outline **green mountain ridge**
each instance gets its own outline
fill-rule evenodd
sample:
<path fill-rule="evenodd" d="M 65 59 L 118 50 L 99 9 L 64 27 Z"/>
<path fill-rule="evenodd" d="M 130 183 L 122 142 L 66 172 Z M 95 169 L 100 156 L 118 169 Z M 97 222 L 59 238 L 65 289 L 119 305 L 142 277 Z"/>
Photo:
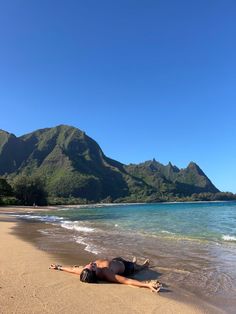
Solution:
<path fill-rule="evenodd" d="M 112 201 L 155 201 L 161 198 L 171 196 L 186 196 L 196 193 L 217 193 L 219 191 L 207 177 L 197 164 L 191 162 L 186 169 L 180 169 L 170 163 L 166 166 L 154 160 L 138 164 L 125 165 L 115 160 L 106 157 L 99 145 L 84 132 L 74 127 L 65 125 L 61 125 L 51 128 L 40 129 L 25 135 L 17 137 L 13 134 L 0 130 L 0 176 L 2 176 L 11 182 L 23 175 L 30 176 L 38 176 L 44 180 L 47 193 L 51 197 L 58 197 L 67 198 L 72 197 L 85 199 L 89 201 L 101 201 L 108 198 Z"/>

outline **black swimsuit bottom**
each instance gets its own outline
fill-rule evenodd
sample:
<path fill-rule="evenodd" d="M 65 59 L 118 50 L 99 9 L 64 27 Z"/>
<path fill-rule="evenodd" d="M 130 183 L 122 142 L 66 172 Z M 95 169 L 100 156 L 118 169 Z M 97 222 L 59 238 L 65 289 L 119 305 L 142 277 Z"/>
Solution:
<path fill-rule="evenodd" d="M 127 261 L 120 257 L 117 257 L 112 259 L 114 261 L 119 261 L 123 262 L 123 263 L 125 267 L 125 269 L 122 275 L 127 276 L 132 275 L 134 272 L 134 263 L 129 261 Z"/>

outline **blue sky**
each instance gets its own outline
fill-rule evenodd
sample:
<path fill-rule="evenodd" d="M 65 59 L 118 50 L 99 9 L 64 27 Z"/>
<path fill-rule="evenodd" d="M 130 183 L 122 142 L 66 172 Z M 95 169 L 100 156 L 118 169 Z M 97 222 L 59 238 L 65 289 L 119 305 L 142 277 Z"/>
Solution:
<path fill-rule="evenodd" d="M 49 127 L 61 124 L 73 125 L 83 130 L 98 142 L 106 155 L 124 163 L 136 163 L 155 158 L 166 165 L 169 161 L 181 168 L 186 167 L 190 161 L 195 161 L 203 170 L 220 190 L 236 192 L 236 120 L 236 2 L 232 0 L 170 0 L 140 1 L 122 0 L 116 1 L 42 0 L 38 1 L 10 0 L 0 2 L 0 128 L 20 136 L 39 128 Z"/>

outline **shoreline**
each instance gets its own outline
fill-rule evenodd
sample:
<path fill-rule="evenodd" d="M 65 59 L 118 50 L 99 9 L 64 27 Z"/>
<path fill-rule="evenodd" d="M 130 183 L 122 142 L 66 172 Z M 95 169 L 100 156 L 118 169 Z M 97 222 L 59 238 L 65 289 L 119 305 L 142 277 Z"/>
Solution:
<path fill-rule="evenodd" d="M 99 257 L 92 253 L 84 250 L 86 246 L 77 243 L 73 245 L 69 243 L 64 243 L 64 247 L 55 242 L 50 244 L 46 250 L 38 245 L 37 240 L 41 239 L 41 243 L 44 242 L 48 246 L 48 238 L 42 235 L 37 228 L 46 229 L 51 226 L 42 222 L 36 223 L 31 223 L 27 221 L 22 221 L 10 214 L 30 213 L 34 213 L 51 210 L 61 208 L 59 207 L 27 207 L 9 206 L 7 207 L 0 207 L 0 232 L 3 223 L 12 223 L 10 235 L 15 239 L 16 243 L 20 241 L 29 245 L 40 254 L 47 255 L 49 263 L 44 270 L 47 272 L 47 266 L 51 263 L 70 264 L 85 264 L 89 261 Z M 137 293 L 140 294 L 137 290 L 146 296 L 153 306 L 160 306 L 159 301 L 155 304 L 151 303 L 157 301 L 152 297 L 163 297 L 164 301 L 169 303 L 176 302 L 182 304 L 184 307 L 180 312 L 185 314 L 185 305 L 188 306 L 187 313 L 227 313 L 227 311 L 220 309 L 195 295 L 191 292 L 174 286 L 170 287 L 165 288 L 158 296 L 155 296 L 147 291 L 142 290 L 144 289 L 132 289 L 128 286 L 128 295 L 131 291 L 132 296 Z M 149 274 L 137 274 L 136 278 L 142 281 L 152 279 Z M 109 284 L 109 290 L 113 289 L 114 285 L 117 293 L 117 286 L 119 287 L 118 291 L 125 289 L 127 289 L 127 286 L 111 284 Z M 174 313 L 167 308 L 167 312 L 159 311 L 156 308 L 153 313 Z M 98 300 L 103 297 L 98 292 Z M 68 280 L 75 275 L 66 274 L 69 276 Z M 86 285 L 89 292 L 90 286 Z M 111 310 L 116 313 L 121 313 L 114 310 Z M 144 313 L 149 313 L 146 309 Z M 129 312 L 135 309 L 129 309 Z M 75 279 L 80 283 L 78 278 Z M 72 245 L 71 249 L 67 249 Z M 42 260 L 40 256 L 38 260 Z"/>
<path fill-rule="evenodd" d="M 41 206 L 35 205 L 37 206 L 16 205 L 0 205 L 0 213 L 9 209 L 18 210 L 16 211 L 22 210 L 23 212 L 31 210 L 36 212 L 39 211 L 44 211 L 55 210 L 63 208 L 77 208 L 98 207 L 107 207 L 105 206 L 111 207 L 116 206 L 137 205 L 141 205 L 162 204 L 188 204 L 209 203 L 227 203 L 236 202 L 236 200 L 223 200 L 205 201 L 198 200 L 194 201 L 174 201 L 152 202 L 143 202 L 131 203 L 127 202 L 121 203 L 100 203 L 80 204 L 50 205 Z"/>
<path fill-rule="evenodd" d="M 116 284 L 110 284 L 88 285 L 81 283 L 75 275 L 59 272 L 49 271 L 48 267 L 53 260 L 57 257 L 57 262 L 61 262 L 60 253 L 56 254 L 39 250 L 31 243 L 16 235 L 14 231 L 18 224 L 17 220 L 5 214 L 1 215 L 0 227 L 1 251 L 5 253 L 1 259 L 3 263 L 2 270 L 1 294 L 3 295 L 0 302 L 0 307 L 7 313 L 14 312 L 17 308 L 17 313 L 41 313 L 45 312 L 54 313 L 56 308 L 58 312 L 78 313 L 78 307 L 81 313 L 89 313 L 88 308 L 85 308 L 86 300 L 90 305 L 91 301 L 91 297 L 97 302 L 96 311 L 91 311 L 90 313 L 160 313 L 174 313 L 178 312 L 185 313 L 216 313 L 215 309 L 208 308 L 202 305 L 190 304 L 188 298 L 183 302 L 175 296 L 168 296 L 166 292 L 155 295 L 143 289 L 133 288 Z M 54 298 L 55 290 L 56 286 L 56 295 L 60 294 L 60 302 Z M 81 250 L 82 260 L 85 253 Z M 17 269 L 14 267 L 17 259 Z M 5 211 L 0 209 L 1 214 Z M 11 207 L 11 211 L 16 209 Z M 80 298 L 77 297 L 79 292 Z M 19 207 L 16 212 L 19 212 Z"/>

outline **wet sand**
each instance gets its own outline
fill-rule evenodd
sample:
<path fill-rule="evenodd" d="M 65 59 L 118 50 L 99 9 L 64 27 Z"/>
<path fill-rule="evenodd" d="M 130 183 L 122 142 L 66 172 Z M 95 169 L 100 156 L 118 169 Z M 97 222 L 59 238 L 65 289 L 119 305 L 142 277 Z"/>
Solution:
<path fill-rule="evenodd" d="M 0 294 L 1 292 L 0 305 L 1 313 L 114 313 L 220 313 L 214 308 L 199 304 L 188 296 L 184 297 L 178 299 L 178 294 L 162 292 L 157 295 L 152 293 L 148 290 L 130 287 L 122 285 L 101 283 L 102 284 L 87 284 L 81 283 L 76 275 L 55 271 L 49 270 L 48 267 L 52 262 L 73 264 L 78 262 L 82 264 L 95 257 L 91 254 L 84 251 L 83 246 L 76 245 L 76 253 L 74 243 L 68 243 L 66 249 L 63 243 L 45 243 L 45 247 L 40 247 L 42 241 L 38 241 L 39 233 L 37 232 L 39 225 L 15 221 L 11 217 L 7 216 L 7 212 L 13 212 L 36 210 L 32 208 L 0 208 L 0 212 L 5 214 L 0 216 L 1 272 Z M 147 280 L 151 273 L 139 273 L 138 279 L 142 280 Z M 70 246 L 69 251 L 74 253 L 68 254 L 68 245 Z M 45 224 L 41 224 L 42 230 Z"/>

